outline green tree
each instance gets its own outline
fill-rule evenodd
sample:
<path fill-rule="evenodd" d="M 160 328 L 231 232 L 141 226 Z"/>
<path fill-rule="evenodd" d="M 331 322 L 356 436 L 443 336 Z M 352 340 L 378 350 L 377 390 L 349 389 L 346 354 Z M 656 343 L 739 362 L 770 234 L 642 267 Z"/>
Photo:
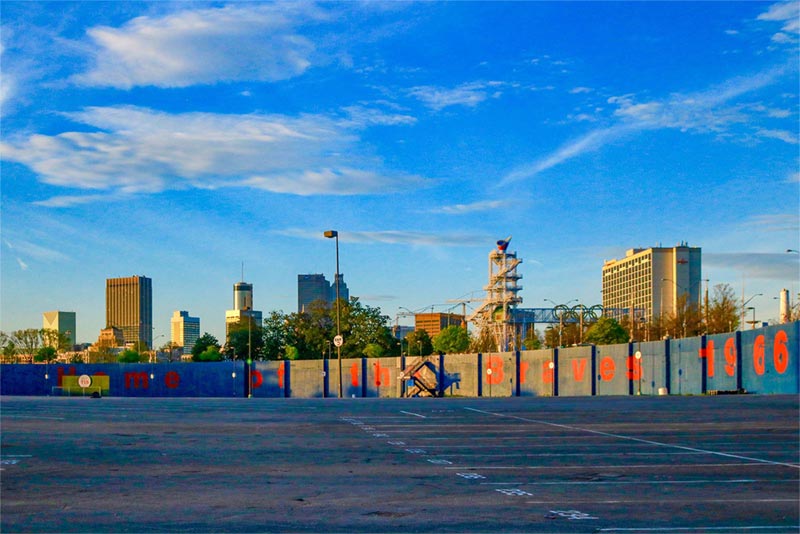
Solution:
<path fill-rule="evenodd" d="M 45 362 L 49 363 L 55 360 L 57 356 L 57 349 L 51 346 L 46 346 L 39 349 L 35 354 L 34 361 L 39 362 Z"/>
<path fill-rule="evenodd" d="M 191 352 L 193 361 L 200 361 L 199 358 L 200 354 L 207 351 L 209 347 L 216 347 L 217 351 L 219 351 L 220 345 L 216 337 L 206 332 L 201 336 L 198 339 L 193 347 Z"/>
<path fill-rule="evenodd" d="M 469 333 L 467 329 L 457 325 L 452 325 L 447 327 L 434 337 L 432 341 L 432 346 L 433 350 L 439 353 L 452 354 L 463 353 L 467 351 L 471 341 Z"/>
<path fill-rule="evenodd" d="M 38 329 L 25 329 L 12 332 L 12 336 L 16 339 L 17 353 L 23 355 L 24 359 L 29 360 L 31 363 L 36 353 L 41 346 L 41 331 Z"/>
<path fill-rule="evenodd" d="M 424 330 L 416 330 L 416 331 L 409 333 L 406 337 L 409 356 L 421 356 L 433 354 L 433 347 L 431 339 L 428 333 Z"/>
<path fill-rule="evenodd" d="M 215 345 L 209 345 L 206 350 L 200 353 L 196 358 L 193 355 L 193 361 L 204 362 L 210 362 L 221 361 L 225 358 L 220 351 L 219 347 Z"/>
<path fill-rule="evenodd" d="M 477 336 L 473 338 L 468 350 L 475 353 L 483 353 L 496 351 L 498 344 L 494 336 L 494 334 L 491 328 L 484 328 L 479 331 Z"/>
<path fill-rule="evenodd" d="M 617 320 L 607 317 L 600 317 L 589 329 L 584 337 L 584 342 L 591 343 L 598 345 L 604 345 L 625 343 L 629 341 L 630 337 L 628 333 Z"/>
<path fill-rule="evenodd" d="M 279 311 L 273 311 L 265 318 L 261 329 L 262 345 L 262 356 L 268 360 L 279 360 L 284 353 L 287 344 L 288 328 L 288 316 Z"/>
<path fill-rule="evenodd" d="M 385 348 L 376 343 L 368 343 L 362 352 L 365 357 L 372 358 L 378 358 L 384 356 L 385 352 Z"/>
<path fill-rule="evenodd" d="M 528 330 L 527 334 L 523 340 L 523 346 L 524 350 L 537 350 L 542 348 L 542 341 L 541 334 L 532 328 Z"/>
<path fill-rule="evenodd" d="M 665 328 L 671 337 L 680 338 L 695 336 L 701 334 L 704 330 L 701 311 L 697 305 L 688 301 L 688 295 L 680 294 L 677 299 L 674 311 L 666 316 L 665 321 Z"/>
<path fill-rule="evenodd" d="M 143 356 L 138 352 L 131 349 L 127 349 L 122 351 L 117 358 L 118 363 L 138 363 L 142 361 Z"/>
<path fill-rule="evenodd" d="M 249 355 L 253 359 L 262 359 L 262 353 L 264 342 L 262 328 L 255 323 L 251 318 L 247 318 L 239 322 L 229 328 L 228 341 L 229 354 L 233 359 L 246 360 Z"/>
<path fill-rule="evenodd" d="M 739 326 L 740 318 L 738 313 L 739 309 L 733 288 L 727 284 L 716 284 L 713 289 L 713 295 L 709 302 L 708 309 L 706 310 L 707 322 L 706 327 L 709 334 L 732 332 L 736 330 Z"/>

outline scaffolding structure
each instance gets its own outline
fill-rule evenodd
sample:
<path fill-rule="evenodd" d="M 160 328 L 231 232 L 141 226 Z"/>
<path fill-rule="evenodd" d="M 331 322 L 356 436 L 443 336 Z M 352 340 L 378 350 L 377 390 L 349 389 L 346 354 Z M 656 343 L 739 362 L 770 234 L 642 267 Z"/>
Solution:
<path fill-rule="evenodd" d="M 468 319 L 482 332 L 491 331 L 499 351 L 505 351 L 515 344 L 516 328 L 514 328 L 514 310 L 523 300 L 517 293 L 523 288 L 518 283 L 522 276 L 517 273 L 517 267 L 522 263 L 522 259 L 517 258 L 516 252 L 508 252 L 508 246 L 512 236 L 505 239 L 497 241 L 497 248 L 488 254 L 488 265 L 489 269 L 488 278 L 489 282 L 484 288 L 486 295 L 484 300 Z"/>

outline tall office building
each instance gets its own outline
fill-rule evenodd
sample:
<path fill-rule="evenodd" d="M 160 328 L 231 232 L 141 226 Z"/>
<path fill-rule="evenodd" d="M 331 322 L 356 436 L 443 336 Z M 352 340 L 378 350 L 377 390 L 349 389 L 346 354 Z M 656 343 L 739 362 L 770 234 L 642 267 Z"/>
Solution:
<path fill-rule="evenodd" d="M 415 331 L 425 330 L 428 335 L 432 338 L 440 333 L 441 331 L 450 326 L 457 326 L 466 328 L 466 323 L 464 315 L 448 313 L 418 313 L 414 315 L 415 319 Z"/>
<path fill-rule="evenodd" d="M 316 301 L 321 301 L 329 305 L 335 302 L 336 298 L 336 287 L 335 282 L 329 283 L 323 274 L 302 274 L 298 276 L 298 312 L 302 312 L 308 309 L 311 304 Z M 339 282 L 339 295 L 342 300 L 349 301 L 349 291 L 341 273 L 338 278 Z"/>
<path fill-rule="evenodd" d="M 668 248 L 629 249 L 624 259 L 605 261 L 602 272 L 602 302 L 609 315 L 618 318 L 628 314 L 630 309 L 634 307 L 636 320 L 652 321 L 653 317 L 672 314 L 680 297 L 686 296 L 687 304 L 701 305 L 701 247 L 691 247 L 682 242 L 679 246 Z"/>
<path fill-rule="evenodd" d="M 152 301 L 152 279 L 142 276 L 106 279 L 106 328 L 114 327 L 119 328 L 122 332 L 125 343 L 144 342 L 150 349 L 153 340 Z"/>
<path fill-rule="evenodd" d="M 190 317 L 187 311 L 181 311 L 175 310 L 171 319 L 171 342 L 175 345 L 182 347 L 182 354 L 190 354 L 195 344 L 200 336 L 200 319 L 196 317 Z"/>
<path fill-rule="evenodd" d="M 55 311 L 43 312 L 43 329 L 54 330 L 65 336 L 68 341 L 69 346 L 72 347 L 76 344 L 76 312 Z"/>
<path fill-rule="evenodd" d="M 249 317 L 255 325 L 262 326 L 262 311 L 257 311 L 252 309 L 253 303 L 253 285 L 245 282 L 234 283 L 233 307 L 235 308 L 226 311 L 226 338 L 228 337 L 231 328 Z"/>

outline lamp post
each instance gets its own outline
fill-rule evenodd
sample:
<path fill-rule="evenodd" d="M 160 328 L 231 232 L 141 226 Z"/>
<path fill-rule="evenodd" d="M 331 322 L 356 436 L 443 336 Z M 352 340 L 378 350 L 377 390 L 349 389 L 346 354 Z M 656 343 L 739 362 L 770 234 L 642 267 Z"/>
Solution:
<path fill-rule="evenodd" d="M 744 294 L 743 297 L 741 313 L 741 319 L 740 326 L 741 330 L 744 330 L 745 318 L 745 312 L 747 308 L 747 304 L 755 298 L 759 296 L 763 296 L 763 294 L 759 293 L 752 296 L 746 300 L 744 300 Z"/>
<path fill-rule="evenodd" d="M 752 320 L 750 321 L 751 325 L 751 329 L 755 329 L 756 322 L 755 317 L 755 307 L 754 307 L 751 306 L 746 309 L 752 311 Z"/>
<path fill-rule="evenodd" d="M 339 260 L 338 231 L 334 230 L 329 230 L 324 232 L 324 237 L 329 238 L 334 238 L 336 245 L 336 267 L 335 282 L 336 304 L 337 341 L 341 341 L 340 316 L 340 311 L 339 276 Z M 341 343 L 336 343 L 337 348 L 338 370 L 338 382 L 339 398 L 343 398 L 342 375 L 341 350 Z"/>

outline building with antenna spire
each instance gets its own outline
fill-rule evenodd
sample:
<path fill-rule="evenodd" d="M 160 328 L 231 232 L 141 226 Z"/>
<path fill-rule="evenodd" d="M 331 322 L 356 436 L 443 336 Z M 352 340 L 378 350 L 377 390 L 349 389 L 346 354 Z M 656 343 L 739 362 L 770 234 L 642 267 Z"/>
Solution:
<path fill-rule="evenodd" d="M 249 319 L 257 326 L 261 326 L 263 317 L 262 312 L 253 309 L 253 285 L 242 281 L 234 284 L 233 289 L 233 309 L 226 311 L 226 340 L 232 328 L 244 321 Z"/>

